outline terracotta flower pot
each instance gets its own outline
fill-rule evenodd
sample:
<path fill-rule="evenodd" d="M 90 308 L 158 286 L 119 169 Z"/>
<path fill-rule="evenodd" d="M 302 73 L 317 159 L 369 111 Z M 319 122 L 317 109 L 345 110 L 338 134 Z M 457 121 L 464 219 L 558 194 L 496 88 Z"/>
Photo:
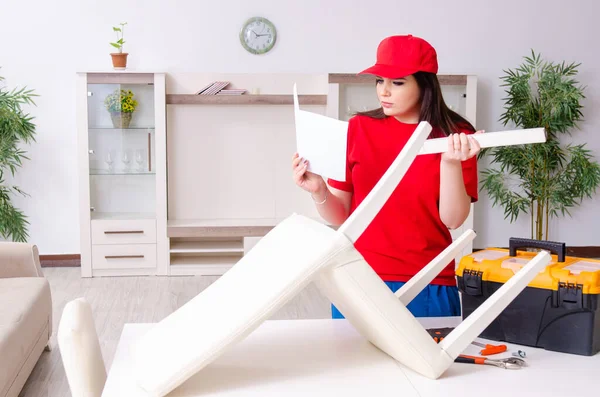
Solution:
<path fill-rule="evenodd" d="M 127 60 L 128 53 L 111 53 L 112 60 L 113 66 L 116 69 L 124 69 L 126 68 Z"/>
<path fill-rule="evenodd" d="M 132 117 L 132 113 L 130 112 L 111 112 L 111 118 L 113 125 L 114 128 L 120 128 L 124 129 L 129 128 Z"/>

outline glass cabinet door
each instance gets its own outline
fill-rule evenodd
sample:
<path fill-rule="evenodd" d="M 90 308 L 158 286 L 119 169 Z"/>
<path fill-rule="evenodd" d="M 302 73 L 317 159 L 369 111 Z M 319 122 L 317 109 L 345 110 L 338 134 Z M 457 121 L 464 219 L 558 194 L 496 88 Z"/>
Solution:
<path fill-rule="evenodd" d="M 87 108 L 88 116 L 88 137 L 90 185 L 90 210 L 92 219 L 154 219 L 156 214 L 155 191 L 156 187 L 155 154 L 155 118 L 154 87 L 152 83 L 87 83 L 88 94 Z"/>

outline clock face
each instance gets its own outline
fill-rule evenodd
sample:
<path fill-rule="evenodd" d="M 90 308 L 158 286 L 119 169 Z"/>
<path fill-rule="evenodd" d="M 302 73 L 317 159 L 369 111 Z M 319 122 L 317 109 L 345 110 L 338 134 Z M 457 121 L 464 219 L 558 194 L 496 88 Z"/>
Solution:
<path fill-rule="evenodd" d="M 256 17 L 248 20 L 243 26 L 240 33 L 240 40 L 243 47 L 252 54 L 262 54 L 266 53 L 272 49 L 276 40 L 276 30 L 274 25 L 267 19 L 260 17 Z"/>

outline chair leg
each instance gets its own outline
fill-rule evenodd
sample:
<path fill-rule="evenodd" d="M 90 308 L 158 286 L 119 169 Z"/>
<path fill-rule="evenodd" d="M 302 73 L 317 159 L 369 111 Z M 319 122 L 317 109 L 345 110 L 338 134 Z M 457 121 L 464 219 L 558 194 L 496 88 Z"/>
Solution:
<path fill-rule="evenodd" d="M 485 329 L 517 296 L 535 277 L 540 271 L 550 263 L 552 257 L 546 252 L 540 252 L 526 265 L 514 275 L 499 289 L 494 293 L 470 315 L 465 319 L 447 336 L 438 345 L 453 359 L 457 357 L 471 342 L 481 334 Z"/>
<path fill-rule="evenodd" d="M 398 290 L 395 293 L 396 297 L 406 306 L 446 267 L 450 262 L 454 258 L 463 250 L 466 245 L 474 239 L 476 235 L 474 231 L 469 229 L 455 240 L 455 241 L 439 254 L 426 266 L 422 269 Z"/>

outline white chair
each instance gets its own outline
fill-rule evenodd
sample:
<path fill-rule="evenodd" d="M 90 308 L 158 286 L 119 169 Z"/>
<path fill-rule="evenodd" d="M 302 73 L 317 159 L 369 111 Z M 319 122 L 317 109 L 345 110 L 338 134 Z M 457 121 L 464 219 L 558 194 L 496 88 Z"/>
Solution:
<path fill-rule="evenodd" d="M 348 220 L 336 231 L 320 223 L 298 215 L 289 216 L 269 233 L 229 271 L 204 291 L 150 329 L 132 348 L 137 385 L 151 396 L 165 396 L 248 335 L 286 303 L 310 282 L 315 282 L 364 337 L 403 365 L 431 378 L 437 378 L 452 364 L 454 360 L 516 296 L 550 260 L 549 253 L 540 253 L 439 344 L 435 343 L 426 331 L 405 307 L 450 261 L 475 234 L 471 231 L 466 232 L 400 290 L 395 294 L 390 291 L 354 247 L 355 242 L 387 200 L 420 150 L 432 127 L 424 121 L 419 126 L 403 150 L 376 186 Z"/>
<path fill-rule="evenodd" d="M 100 397 L 102 393 L 107 378 L 107 374 L 101 351 L 91 308 L 88 302 L 82 297 L 66 303 L 59 324 L 57 338 L 62 360 L 72 397 Z"/>

